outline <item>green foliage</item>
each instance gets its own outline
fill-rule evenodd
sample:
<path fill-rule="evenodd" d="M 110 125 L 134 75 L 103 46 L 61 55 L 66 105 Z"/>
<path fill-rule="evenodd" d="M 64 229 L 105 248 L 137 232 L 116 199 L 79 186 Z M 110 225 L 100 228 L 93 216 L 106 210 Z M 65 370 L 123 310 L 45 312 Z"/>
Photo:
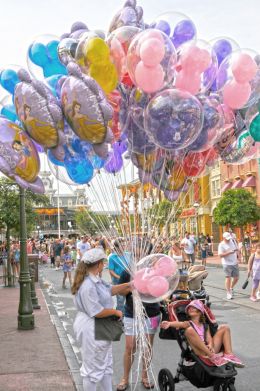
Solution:
<path fill-rule="evenodd" d="M 93 235 L 97 232 L 102 232 L 109 228 L 109 223 L 108 216 L 100 214 L 82 208 L 78 210 L 77 210 L 75 214 L 75 219 L 77 226 L 80 230 L 81 232 L 86 234 Z"/>
<path fill-rule="evenodd" d="M 177 219 L 180 212 L 179 210 L 173 210 L 173 203 L 167 200 L 164 200 L 159 203 L 154 205 L 150 210 L 150 214 L 152 223 L 154 222 L 156 225 L 161 226 L 167 225 L 176 220 Z"/>
<path fill-rule="evenodd" d="M 20 220 L 19 207 L 19 186 L 9 179 L 2 177 L 0 180 L 0 226 L 4 227 L 9 229 L 13 235 L 18 236 L 19 232 L 19 224 Z M 27 231 L 28 233 L 35 228 L 35 221 L 37 216 L 33 209 L 34 206 L 46 206 L 49 202 L 48 198 L 44 195 L 35 194 L 28 190 L 26 190 L 25 204 L 27 224 Z"/>
<path fill-rule="evenodd" d="M 228 224 L 234 227 L 242 227 L 249 223 L 252 223 L 260 219 L 260 207 L 257 205 L 255 197 L 251 193 L 244 189 L 232 189 L 225 192 L 222 197 L 220 201 L 214 211 L 214 219 L 217 224 L 224 226 Z"/>

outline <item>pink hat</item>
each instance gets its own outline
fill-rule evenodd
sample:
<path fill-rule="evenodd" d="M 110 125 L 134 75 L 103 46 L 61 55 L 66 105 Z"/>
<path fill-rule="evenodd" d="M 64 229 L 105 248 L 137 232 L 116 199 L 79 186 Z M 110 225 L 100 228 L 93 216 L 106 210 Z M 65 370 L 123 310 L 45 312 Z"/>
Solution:
<path fill-rule="evenodd" d="M 203 313 L 203 315 L 205 311 L 203 303 L 199 300 L 194 300 L 190 302 L 186 307 L 185 312 L 187 313 L 189 307 L 193 307 L 197 309 Z"/>

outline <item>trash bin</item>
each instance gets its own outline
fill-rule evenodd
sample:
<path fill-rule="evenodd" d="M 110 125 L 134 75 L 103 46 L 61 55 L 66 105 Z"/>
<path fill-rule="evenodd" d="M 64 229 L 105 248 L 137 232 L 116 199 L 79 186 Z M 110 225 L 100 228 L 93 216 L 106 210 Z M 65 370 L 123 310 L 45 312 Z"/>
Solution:
<path fill-rule="evenodd" d="M 35 278 L 35 282 L 38 282 L 38 268 L 39 258 L 38 254 L 30 254 L 26 255 L 28 256 L 28 261 L 29 265 L 32 264 L 34 265 Z"/>

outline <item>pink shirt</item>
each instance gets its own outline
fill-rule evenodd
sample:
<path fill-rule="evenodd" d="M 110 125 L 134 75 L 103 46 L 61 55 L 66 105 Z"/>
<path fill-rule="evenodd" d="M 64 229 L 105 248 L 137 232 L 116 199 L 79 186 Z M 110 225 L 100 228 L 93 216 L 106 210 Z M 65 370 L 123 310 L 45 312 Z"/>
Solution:
<path fill-rule="evenodd" d="M 205 338 L 205 331 L 204 326 L 202 323 L 200 326 L 195 324 L 194 322 L 190 321 L 190 322 L 197 333 L 198 334 L 202 341 L 206 343 Z"/>

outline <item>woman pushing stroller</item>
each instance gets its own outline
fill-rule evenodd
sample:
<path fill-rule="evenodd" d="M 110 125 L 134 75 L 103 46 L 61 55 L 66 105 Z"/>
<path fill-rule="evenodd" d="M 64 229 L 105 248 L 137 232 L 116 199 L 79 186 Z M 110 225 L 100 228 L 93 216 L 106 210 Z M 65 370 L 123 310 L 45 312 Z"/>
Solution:
<path fill-rule="evenodd" d="M 233 363 L 236 367 L 244 367 L 244 365 L 240 359 L 233 354 L 230 329 L 228 325 L 224 325 L 220 326 L 213 337 L 211 336 L 209 328 L 204 315 L 205 312 L 203 304 L 200 300 L 193 300 L 187 305 L 186 310 L 189 320 L 181 322 L 177 321 L 169 322 L 171 321 L 163 321 L 160 328 L 167 329 L 171 327 L 178 329 L 185 329 L 185 335 L 191 347 L 196 355 L 210 360 L 212 364 L 219 367 L 229 362 Z M 220 354 L 222 348 L 223 347 L 223 354 Z"/>

